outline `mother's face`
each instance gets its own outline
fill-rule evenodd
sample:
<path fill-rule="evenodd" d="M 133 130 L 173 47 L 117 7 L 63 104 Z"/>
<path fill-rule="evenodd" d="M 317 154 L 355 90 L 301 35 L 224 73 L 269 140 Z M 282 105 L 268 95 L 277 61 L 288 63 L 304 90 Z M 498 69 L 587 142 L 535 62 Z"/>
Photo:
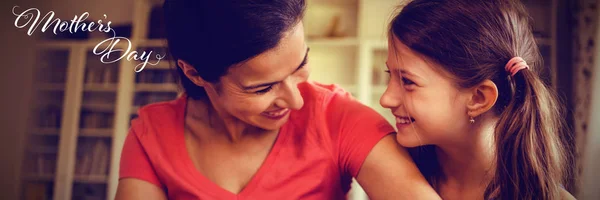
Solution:
<path fill-rule="evenodd" d="M 289 118 L 289 111 L 300 109 L 303 105 L 303 99 L 297 86 L 299 83 L 307 81 L 309 73 L 309 68 L 307 63 L 308 49 L 305 43 L 303 25 L 300 23 L 287 32 L 276 47 L 236 66 L 230 68 L 227 74 L 221 78 L 218 84 L 208 84 L 205 88 L 208 96 L 215 108 L 221 113 L 222 117 L 231 117 L 256 127 L 268 130 L 275 130 L 281 127 Z"/>

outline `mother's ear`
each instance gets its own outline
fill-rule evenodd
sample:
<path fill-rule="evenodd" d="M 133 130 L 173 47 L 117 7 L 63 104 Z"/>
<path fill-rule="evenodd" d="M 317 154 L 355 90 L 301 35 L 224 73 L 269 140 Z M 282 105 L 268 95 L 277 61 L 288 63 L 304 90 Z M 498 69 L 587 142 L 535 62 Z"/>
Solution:
<path fill-rule="evenodd" d="M 202 87 L 206 87 L 207 85 L 207 81 L 206 81 L 200 76 L 199 75 L 196 69 L 190 64 L 185 61 L 178 59 L 177 62 L 178 67 L 180 68 L 188 79 L 198 86 Z"/>
<path fill-rule="evenodd" d="M 471 89 L 470 98 L 467 102 L 468 115 L 471 117 L 476 117 L 486 112 L 492 108 L 495 104 L 497 100 L 498 96 L 498 90 L 496 85 L 492 81 L 488 79 L 477 85 Z"/>

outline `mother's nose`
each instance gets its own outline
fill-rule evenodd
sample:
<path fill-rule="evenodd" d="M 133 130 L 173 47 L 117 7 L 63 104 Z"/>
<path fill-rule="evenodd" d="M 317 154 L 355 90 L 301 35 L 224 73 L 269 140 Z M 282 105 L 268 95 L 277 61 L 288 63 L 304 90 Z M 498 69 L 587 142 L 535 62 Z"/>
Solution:
<path fill-rule="evenodd" d="M 304 101 L 300 91 L 298 87 L 299 82 L 295 81 L 291 79 L 286 79 L 288 80 L 281 82 L 282 88 L 282 92 L 280 97 L 282 105 L 279 105 L 280 107 L 285 108 L 289 108 L 294 110 L 298 110 L 302 108 L 304 103 Z"/>

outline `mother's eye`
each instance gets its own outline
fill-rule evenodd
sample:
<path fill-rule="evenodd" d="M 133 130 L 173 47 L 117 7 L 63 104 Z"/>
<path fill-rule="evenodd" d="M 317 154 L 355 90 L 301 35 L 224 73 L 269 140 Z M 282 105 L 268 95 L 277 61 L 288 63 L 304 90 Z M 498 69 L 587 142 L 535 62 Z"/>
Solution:
<path fill-rule="evenodd" d="M 414 85 L 415 83 L 409 79 L 408 79 L 404 77 L 402 77 L 402 81 L 404 85 Z"/>
<path fill-rule="evenodd" d="M 273 86 L 268 86 L 267 88 L 253 92 L 256 94 L 263 94 L 267 93 L 272 90 Z"/>

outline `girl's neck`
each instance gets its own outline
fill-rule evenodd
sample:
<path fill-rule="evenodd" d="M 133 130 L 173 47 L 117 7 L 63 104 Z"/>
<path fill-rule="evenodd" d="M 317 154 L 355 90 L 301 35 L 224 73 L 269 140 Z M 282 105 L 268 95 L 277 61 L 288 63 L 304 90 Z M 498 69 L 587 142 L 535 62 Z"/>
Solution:
<path fill-rule="evenodd" d="M 437 145 L 436 152 L 440 165 L 442 171 L 444 175 L 440 183 L 442 188 L 446 187 L 457 192 L 479 190 L 483 196 L 483 192 L 495 174 L 493 163 L 495 162 L 494 158 L 494 146 L 493 142 L 495 120 L 481 120 L 473 125 L 460 141 L 460 143 L 445 144 Z"/>

